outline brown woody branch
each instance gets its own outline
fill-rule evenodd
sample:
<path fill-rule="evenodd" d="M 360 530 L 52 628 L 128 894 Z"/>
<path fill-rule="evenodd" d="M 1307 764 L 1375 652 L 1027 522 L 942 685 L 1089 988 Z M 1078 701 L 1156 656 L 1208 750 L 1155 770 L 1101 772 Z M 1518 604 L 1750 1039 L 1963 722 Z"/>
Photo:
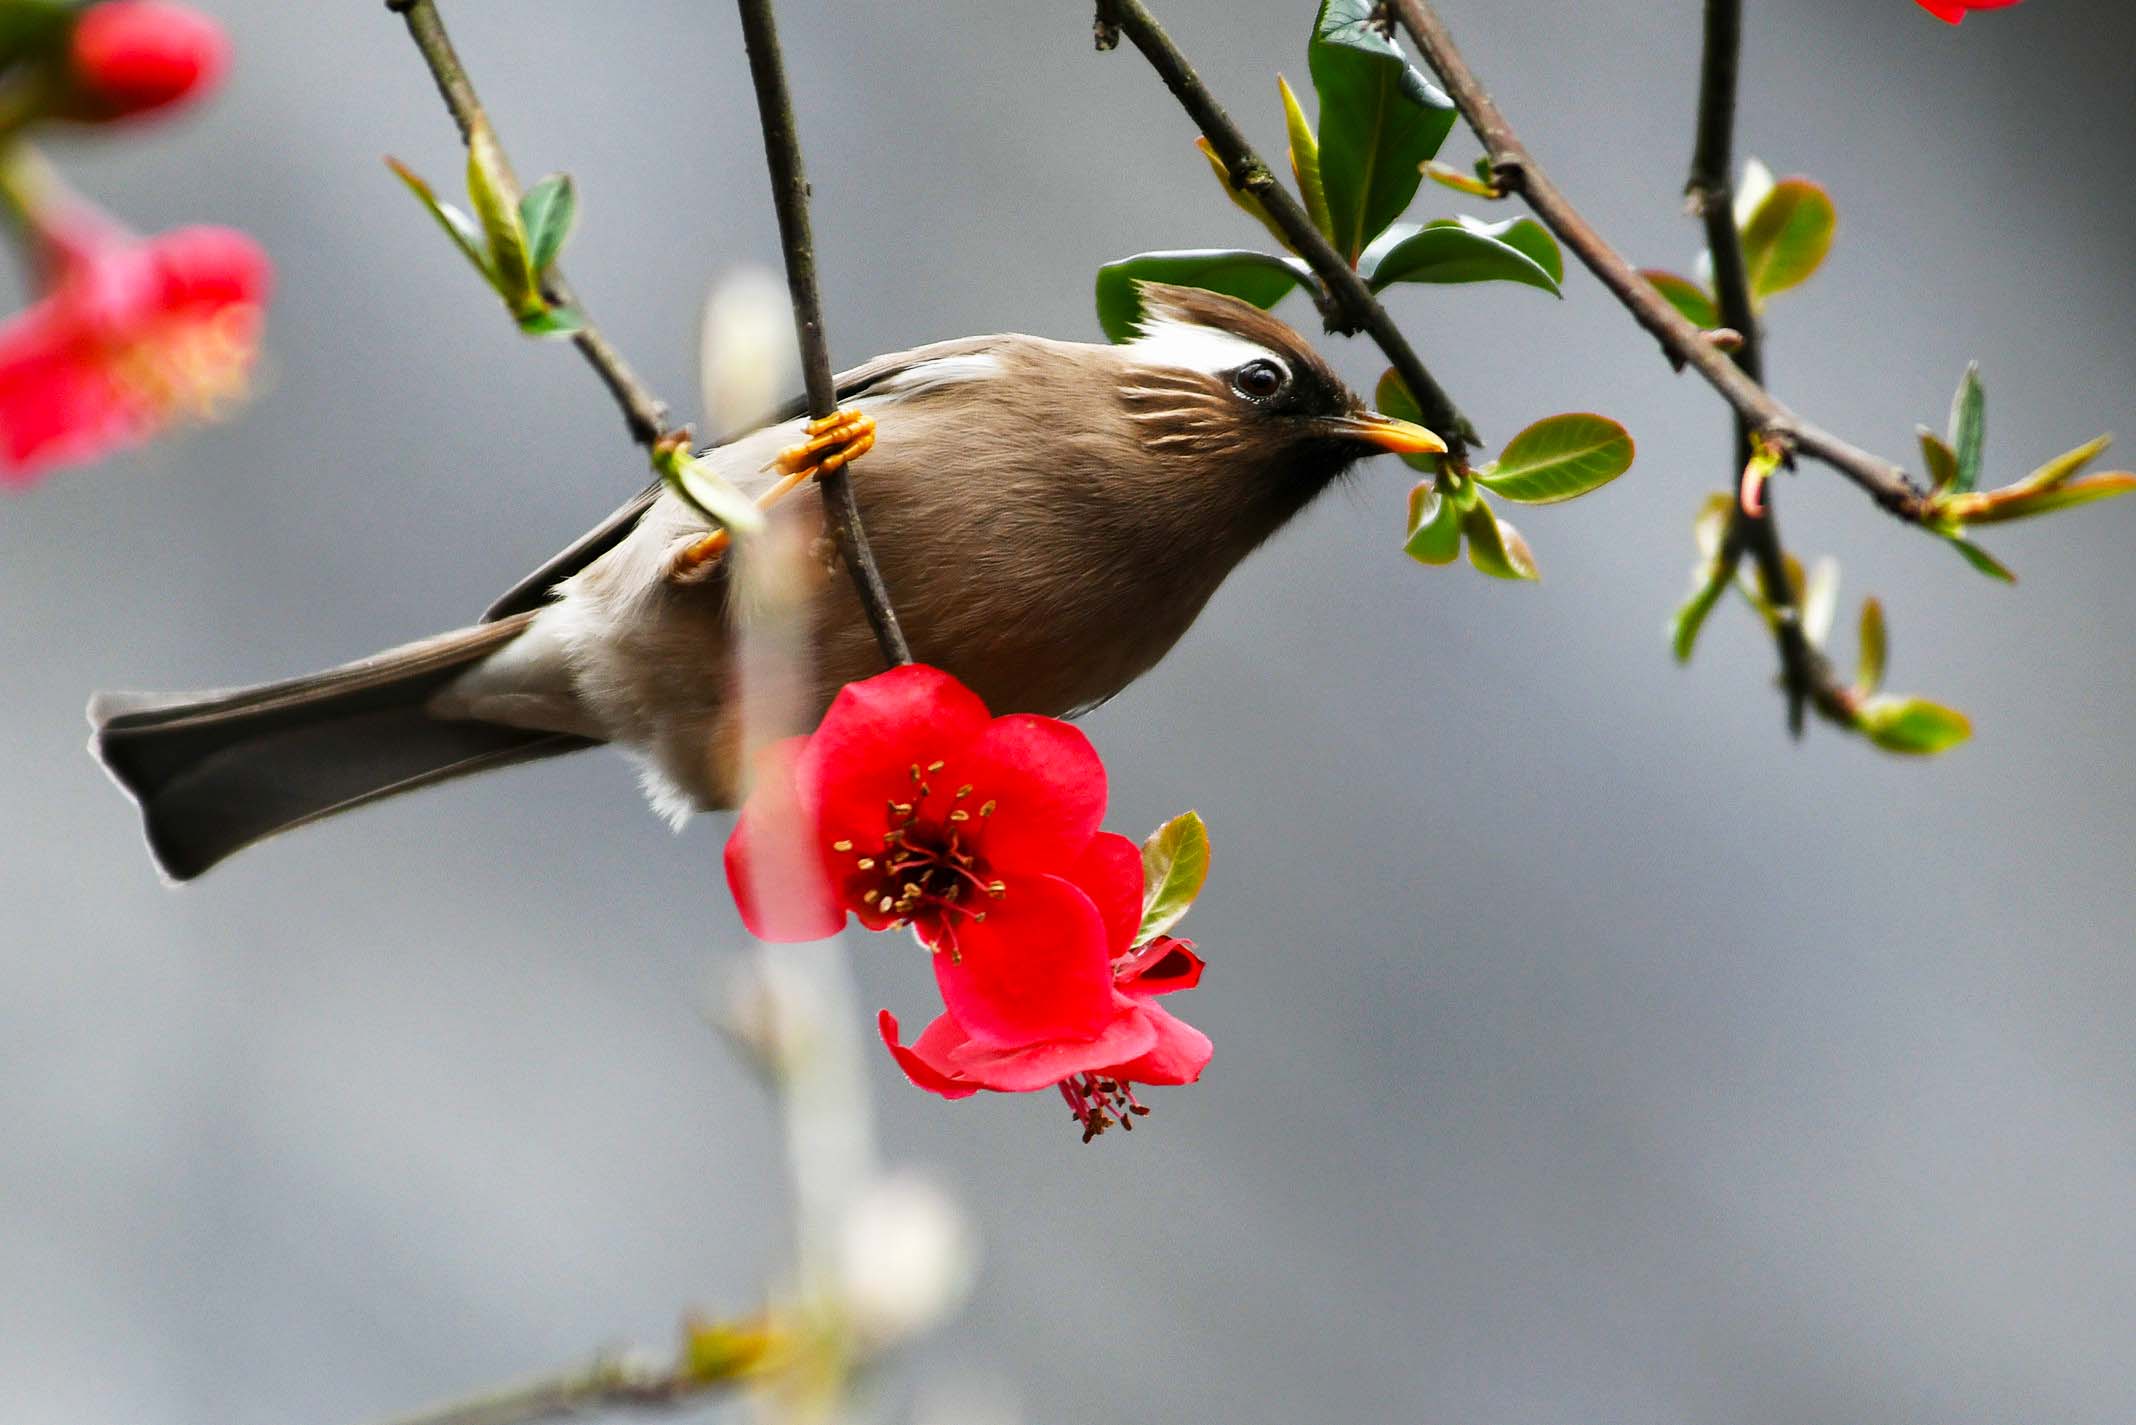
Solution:
<path fill-rule="evenodd" d="M 1742 30 L 1741 0 L 1707 0 L 1696 140 L 1686 193 L 1702 222 L 1711 258 L 1721 322 L 1741 335 L 1741 343 L 1728 357 L 1750 380 L 1763 384 L 1763 346 L 1734 208 L 1733 152 Z M 1760 434 L 1739 410 L 1730 490 L 1735 496 L 1722 552 L 1725 568 L 1745 549 L 1753 556 L 1780 656 L 1789 730 L 1799 736 L 1813 695 L 1821 711 L 1836 708 L 1842 692 L 1825 657 L 1809 642 L 1786 564 L 1769 482 L 1755 496 L 1755 514 L 1740 487 Z"/>
<path fill-rule="evenodd" d="M 670 434 L 668 406 L 650 391 L 590 319 L 570 338 L 621 408 L 631 439 L 651 452 Z M 483 111 L 482 104 L 446 32 L 433 0 L 385 0 L 386 9 L 402 16 L 465 142 Z M 585 308 L 554 267 L 543 285 L 548 298 L 585 316 Z M 515 204 L 520 195 L 514 191 L 505 196 Z"/>
<path fill-rule="evenodd" d="M 837 395 L 823 324 L 808 208 L 809 191 L 770 0 L 737 0 L 759 110 L 807 390 L 810 416 L 820 419 L 835 413 Z M 870 548 L 844 465 L 818 475 L 817 483 L 842 557 L 884 657 L 893 666 L 914 661 Z"/>
<path fill-rule="evenodd" d="M 1923 524 L 1932 516 L 1927 496 L 1903 468 L 1856 447 L 1795 414 L 1681 314 L 1585 220 L 1526 149 L 1452 41 L 1446 27 L 1427 0 L 1386 0 L 1484 147 L 1499 188 L 1520 194 L 1543 222 L 1660 343 L 1675 364 L 1692 366 L 1731 405 L 1751 432 L 1790 455 L 1808 456 L 1842 473 L 1896 517 Z"/>

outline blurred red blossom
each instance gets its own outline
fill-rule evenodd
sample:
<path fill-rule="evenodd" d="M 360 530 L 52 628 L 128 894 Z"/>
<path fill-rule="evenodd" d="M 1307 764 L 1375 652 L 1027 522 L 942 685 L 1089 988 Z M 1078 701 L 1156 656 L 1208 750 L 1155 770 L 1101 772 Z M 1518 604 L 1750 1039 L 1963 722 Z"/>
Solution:
<path fill-rule="evenodd" d="M 212 417 L 245 391 L 256 351 L 272 272 L 267 256 L 247 235 L 221 227 L 191 227 L 142 240 L 79 206 L 52 220 L 40 215 L 39 246 L 51 276 L 45 297 L 0 326 L 0 482 L 23 484 L 54 465 L 86 460 L 148 437 L 177 417 Z"/>
<path fill-rule="evenodd" d="M 1952 24 L 1960 24 L 1968 11 L 2005 8 L 2016 4 L 2021 0 L 1917 0 L 1923 7 L 1938 17 Z"/>
<path fill-rule="evenodd" d="M 900 1042 L 898 1022 L 888 1009 L 880 1012 L 877 1023 L 884 1041 L 912 1084 L 950 1099 L 965 1098 L 982 1089 L 1014 1094 L 1056 1086 L 1081 1124 L 1085 1142 L 1115 1122 L 1131 1128 L 1133 1117 L 1147 1113 L 1134 1094 L 1134 1085 L 1177 1085 L 1197 1081 L 1213 1050 L 1206 1036 L 1152 1002 L 1154 996 L 1195 986 L 1204 967 L 1189 941 L 1160 936 L 1112 961 L 1113 1005 L 1107 1023 L 1094 1035 L 1045 1039 L 1013 1047 L 990 1046 L 974 1040 L 950 1013 L 938 1016 L 909 1047 Z"/>
<path fill-rule="evenodd" d="M 187 7 L 158 0 L 106 0 L 87 9 L 74 27 L 68 44 L 66 94 L 60 99 L 60 111 L 69 117 L 102 120 L 147 113 L 214 86 L 228 67 L 230 48 L 222 29 L 211 19 Z"/>
<path fill-rule="evenodd" d="M 747 926 L 766 940 L 807 940 L 835 934 L 851 913 L 872 930 L 909 926 L 931 950 L 944 1001 L 964 1033 L 981 1044 L 1004 1047 L 1098 1035 L 1115 1017 L 1110 955 L 1131 937 L 1140 911 L 1141 861 L 1132 841 L 1098 830 L 1107 797 L 1104 768 L 1083 733 L 1062 721 L 1028 714 L 991 718 L 982 701 L 948 673 L 911 664 L 843 688 L 814 734 L 775 746 L 726 847 L 726 873 Z M 822 875 L 802 878 L 776 874 L 780 822 L 805 839 Z"/>

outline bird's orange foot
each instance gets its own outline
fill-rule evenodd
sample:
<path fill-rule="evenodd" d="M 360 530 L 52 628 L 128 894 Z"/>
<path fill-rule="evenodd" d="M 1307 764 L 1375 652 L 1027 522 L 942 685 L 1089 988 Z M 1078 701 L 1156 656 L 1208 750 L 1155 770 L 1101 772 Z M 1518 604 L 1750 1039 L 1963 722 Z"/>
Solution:
<path fill-rule="evenodd" d="M 806 428 L 810 439 L 780 451 L 765 468 L 779 472 L 780 478 L 756 500 L 759 509 L 769 509 L 802 482 L 842 468 L 875 446 L 876 421 L 859 409 L 848 409 L 810 422 Z M 732 541 L 725 529 L 717 529 L 675 551 L 665 575 L 670 583 L 686 584 L 701 581 Z"/>
<path fill-rule="evenodd" d="M 665 576 L 668 582 L 675 584 L 696 584 L 707 576 L 718 559 L 730 545 L 732 539 L 726 529 L 717 529 L 675 551 L 670 557 Z"/>
<path fill-rule="evenodd" d="M 876 421 L 858 409 L 848 409 L 810 422 L 806 427 L 810 439 L 780 451 L 767 468 L 778 470 L 784 477 L 776 488 L 781 493 L 802 478 L 817 478 L 843 467 L 873 448 L 876 438 Z"/>

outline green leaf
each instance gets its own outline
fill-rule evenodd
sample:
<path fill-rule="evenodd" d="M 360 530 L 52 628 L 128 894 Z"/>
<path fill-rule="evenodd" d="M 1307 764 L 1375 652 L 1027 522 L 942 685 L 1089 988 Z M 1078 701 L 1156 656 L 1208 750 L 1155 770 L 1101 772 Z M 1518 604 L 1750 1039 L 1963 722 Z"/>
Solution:
<path fill-rule="evenodd" d="M 494 289 L 496 283 L 479 230 L 471 218 L 456 208 L 439 200 L 427 182 L 396 159 L 389 157 L 384 161 L 394 173 L 415 195 L 467 259 Z"/>
<path fill-rule="evenodd" d="M 1467 537 L 1470 561 L 1479 571 L 1496 578 L 1533 581 L 1539 579 L 1539 572 L 1525 541 L 1511 524 L 1498 519 L 1485 500 L 1478 498 L 1460 514 L 1460 530 Z"/>
<path fill-rule="evenodd" d="M 1921 698 L 1881 696 L 1868 699 L 1857 716 L 1857 726 L 1874 743 L 1885 750 L 1907 755 L 1936 755 L 1969 739 L 1972 729 L 1967 717 L 1955 710 Z"/>
<path fill-rule="evenodd" d="M 526 318 L 542 305 L 530 256 L 527 233 L 512 195 L 514 187 L 507 161 L 485 117 L 477 114 L 468 133 L 467 187 L 475 215 L 486 238 L 497 289 L 517 317 Z"/>
<path fill-rule="evenodd" d="M 754 535 L 765 527 L 765 517 L 752 498 L 718 471 L 713 462 L 685 455 L 675 459 L 657 463 L 664 481 L 683 501 L 720 526 L 738 535 Z"/>
<path fill-rule="evenodd" d="M 1724 325 L 1713 297 L 1702 287 L 1690 279 L 1668 271 L 1656 269 L 1642 269 L 1640 274 L 1685 318 L 1703 330 L 1716 329 Z"/>
<path fill-rule="evenodd" d="M 1737 509 L 1737 500 L 1729 494 L 1717 492 L 1704 497 L 1694 521 L 1693 532 L 1696 545 L 1704 559 L 1711 561 L 1719 558 L 1729 526 Z"/>
<path fill-rule="evenodd" d="M 2029 491 L 2055 488 L 2066 482 L 2111 445 L 2112 436 L 2102 435 L 2043 464 L 2018 483 L 2017 487 Z"/>
<path fill-rule="evenodd" d="M 1678 663 L 1688 663 L 1693 655 L 1695 643 L 1704 621 L 1727 591 L 1731 572 L 1716 562 L 1707 566 L 1704 577 L 1698 584 L 1689 598 L 1673 614 L 1669 628 L 1671 648 Z"/>
<path fill-rule="evenodd" d="M 1947 489 L 1956 480 L 1957 470 L 1955 454 L 1947 443 L 1924 426 L 1917 426 L 1917 435 L 1932 489 L 1939 492 Z"/>
<path fill-rule="evenodd" d="M 1142 315 L 1141 282 L 1159 282 L 1225 293 L 1263 308 L 1271 307 L 1297 287 L 1311 288 L 1315 279 L 1305 263 L 1252 250 L 1202 249 L 1143 253 L 1106 264 L 1098 269 L 1095 292 L 1098 317 L 1106 338 L 1116 343 L 1132 339 Z"/>
<path fill-rule="evenodd" d="M 1410 495 L 1409 532 L 1403 551 L 1418 562 L 1434 566 L 1450 564 L 1459 557 L 1461 536 L 1460 513 L 1456 501 L 1433 490 L 1428 482 L 1419 482 Z"/>
<path fill-rule="evenodd" d="M 545 304 L 517 319 L 520 331 L 526 335 L 538 337 L 562 337 L 574 335 L 585 329 L 586 324 L 582 315 L 574 309 L 565 306 Z"/>
<path fill-rule="evenodd" d="M 1479 160 L 1478 171 L 1472 173 L 1436 160 L 1427 162 L 1424 168 L 1425 176 L 1442 185 L 1463 193 L 1488 200 L 1500 200 L 1506 196 L 1494 183 L 1488 158 Z"/>
<path fill-rule="evenodd" d="M 1292 172 L 1304 206 L 1317 229 L 1333 241 L 1333 232 L 1320 169 L 1319 148 L 1315 130 L 1304 114 L 1295 94 L 1283 76 L 1279 74 L 1278 81 L 1285 112 Z"/>
<path fill-rule="evenodd" d="M 1337 248 L 1354 264 L 1373 238 L 1402 215 L 1422 182 L 1422 165 L 1436 155 L 1456 119 L 1454 104 L 1409 63 L 1376 22 L 1376 0 L 1322 0 L 1308 48 L 1309 69 L 1320 101 L 1318 135 L 1321 175 Z"/>
<path fill-rule="evenodd" d="M 530 264 L 537 275 L 546 272 L 562 250 L 576 219 L 577 203 L 574 183 L 568 174 L 554 174 L 545 177 L 526 193 L 519 205 L 521 220 L 528 237 Z"/>
<path fill-rule="evenodd" d="M 2023 518 L 2128 492 L 2128 472 L 2109 472 L 2079 480 L 2072 478 L 2111 444 L 2111 437 L 2103 436 L 2049 460 L 2016 483 L 1995 490 L 1965 494 L 1944 492 L 1937 506 L 1950 525 L 1961 526 Z"/>
<path fill-rule="evenodd" d="M 1967 516 L 1967 524 L 1990 524 L 2032 517 L 2129 493 L 2136 488 L 2136 475 L 2128 472 L 2104 472 L 2058 484 L 2048 488 L 2011 495 L 1997 492 L 1984 509 Z"/>
<path fill-rule="evenodd" d="M 1742 243 L 1753 299 L 1761 304 L 1766 298 L 1799 285 L 1817 270 L 1830 250 L 1837 221 L 1833 201 L 1823 188 L 1807 179 L 1790 178 L 1775 184 L 1757 205 L 1742 228 Z"/>
<path fill-rule="evenodd" d="M 1885 622 L 1880 601 L 1872 596 L 1864 600 L 1860 614 L 1858 663 L 1855 684 L 1856 691 L 1864 697 L 1874 694 L 1881 686 L 1888 659 L 1888 646 Z"/>
<path fill-rule="evenodd" d="M 1358 267 L 1375 292 L 1398 282 L 1429 283 L 1466 283 L 1499 280 L 1523 283 L 1560 296 L 1558 280 L 1543 263 L 1510 242 L 1484 229 L 1494 226 L 1510 229 L 1515 224 L 1467 226 L 1451 220 L 1408 231 L 1406 224 L 1393 227 L 1363 255 Z"/>
<path fill-rule="evenodd" d="M 1257 195 L 1234 186 L 1229 168 L 1206 137 L 1198 136 L 1194 144 L 1207 161 L 1222 189 L 1233 204 L 1260 224 L 1278 244 L 1287 250 L 1291 250 L 1291 240 L 1267 210 Z"/>
<path fill-rule="evenodd" d="M 1554 283 L 1562 285 L 1565 271 L 1563 254 L 1556 240 L 1548 229 L 1534 219 L 1520 218 L 1494 224 L 1466 216 L 1458 216 L 1454 221 L 1471 230 L 1495 237 L 1527 255 L 1547 272 Z M 1449 220 L 1439 220 L 1439 226 Z"/>
<path fill-rule="evenodd" d="M 1983 574 L 2007 583 L 2017 583 L 2016 575 L 1993 556 L 1970 541 L 1962 530 L 1937 531 L 1966 561 Z"/>
<path fill-rule="evenodd" d="M 1138 946 L 1174 927 L 1186 914 L 1203 887 L 1209 870 L 1210 850 L 1205 824 L 1196 812 L 1188 811 L 1170 820 L 1143 843 L 1142 852 L 1145 881 L 1143 914 L 1134 942 Z"/>
<path fill-rule="evenodd" d="M 1955 473 L 1948 487 L 1951 494 L 1966 494 L 1976 489 L 1983 462 L 1985 431 L 1985 396 L 1977 362 L 1969 364 L 1954 398 L 1949 423 L 1948 443 L 1954 453 Z"/>
<path fill-rule="evenodd" d="M 49 54 L 63 47 L 66 33 L 77 18 L 78 6 L 68 0 L 9 0 L 0 6 L 0 68 L 4 68 L 19 57 L 38 52 Z"/>
<path fill-rule="evenodd" d="M 1421 409 L 1394 368 L 1390 367 L 1381 375 L 1375 390 L 1375 405 L 1381 413 L 1416 424 L 1424 424 Z M 1406 454 L 1399 457 L 1405 464 L 1425 473 L 1436 475 L 1442 470 L 1439 456 L 1427 454 Z"/>
<path fill-rule="evenodd" d="M 1635 446 L 1627 431 L 1613 420 L 1587 412 L 1546 417 L 1518 433 L 1493 462 L 1473 472 L 1477 481 L 1501 497 L 1525 504 L 1554 503 L 1589 493 L 1623 473 L 1633 462 Z"/>

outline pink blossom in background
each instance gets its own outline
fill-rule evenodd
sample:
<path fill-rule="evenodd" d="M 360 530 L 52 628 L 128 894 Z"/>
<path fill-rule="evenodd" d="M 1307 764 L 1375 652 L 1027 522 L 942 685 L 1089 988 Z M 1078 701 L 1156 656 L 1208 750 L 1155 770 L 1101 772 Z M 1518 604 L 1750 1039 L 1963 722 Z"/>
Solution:
<path fill-rule="evenodd" d="M 212 418 L 242 396 L 250 383 L 272 268 L 260 246 L 239 231 L 195 226 L 143 240 L 98 220 L 75 216 L 44 234 L 54 275 L 45 297 L 0 326 L 0 482 L 25 484 L 56 465 L 86 461 L 147 438 L 178 418 Z"/>

